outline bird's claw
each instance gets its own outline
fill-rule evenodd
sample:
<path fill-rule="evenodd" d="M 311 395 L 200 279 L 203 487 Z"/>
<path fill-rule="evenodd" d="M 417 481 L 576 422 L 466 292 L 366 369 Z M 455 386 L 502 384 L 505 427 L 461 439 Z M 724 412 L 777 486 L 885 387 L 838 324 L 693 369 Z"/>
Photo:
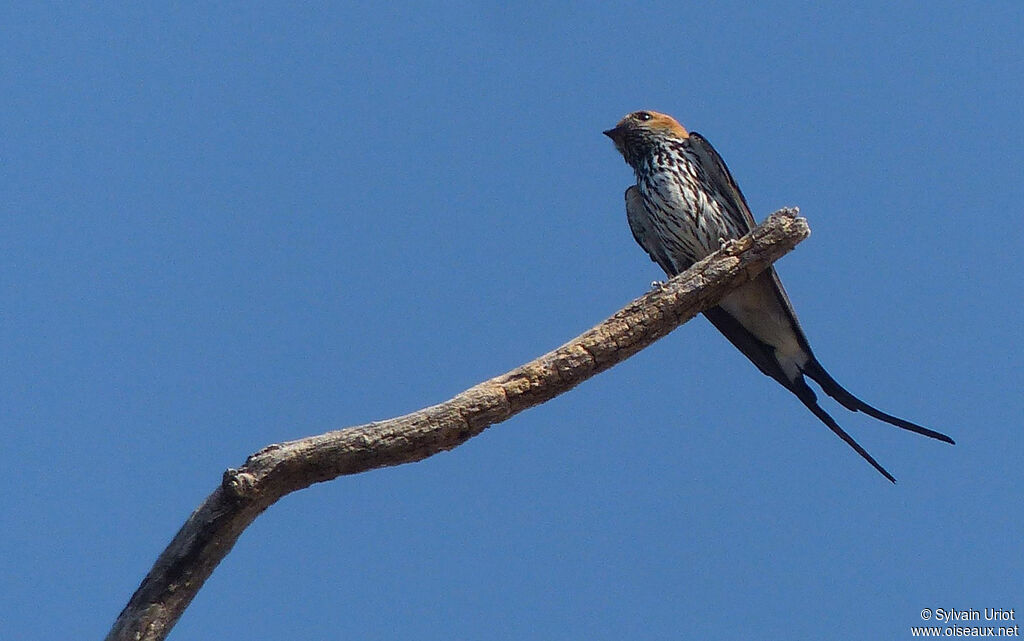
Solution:
<path fill-rule="evenodd" d="M 651 290 L 662 290 L 666 287 L 667 283 L 664 281 L 660 281 L 656 280 L 651 282 Z"/>
<path fill-rule="evenodd" d="M 723 238 L 719 238 L 720 249 L 727 251 L 731 251 L 738 243 L 738 239 L 732 238 Z"/>

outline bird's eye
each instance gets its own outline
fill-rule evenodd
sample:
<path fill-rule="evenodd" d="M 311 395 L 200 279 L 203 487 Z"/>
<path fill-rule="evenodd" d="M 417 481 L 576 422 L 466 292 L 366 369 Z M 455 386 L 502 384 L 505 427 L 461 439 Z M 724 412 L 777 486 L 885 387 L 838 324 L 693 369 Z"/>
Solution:
<path fill-rule="evenodd" d="M 643 111 L 636 114 L 637 119 L 645 122 L 651 120 L 653 117 L 649 112 Z"/>

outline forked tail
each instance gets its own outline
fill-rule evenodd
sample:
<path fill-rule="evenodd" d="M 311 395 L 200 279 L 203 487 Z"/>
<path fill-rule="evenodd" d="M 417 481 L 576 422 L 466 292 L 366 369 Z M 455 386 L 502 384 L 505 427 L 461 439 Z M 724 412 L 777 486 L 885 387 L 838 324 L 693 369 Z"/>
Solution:
<path fill-rule="evenodd" d="M 812 355 L 802 369 L 805 374 L 811 378 L 821 387 L 823 391 L 851 411 L 859 411 L 897 427 L 955 445 L 954 440 L 949 436 L 883 412 L 856 397 L 834 380 Z"/>

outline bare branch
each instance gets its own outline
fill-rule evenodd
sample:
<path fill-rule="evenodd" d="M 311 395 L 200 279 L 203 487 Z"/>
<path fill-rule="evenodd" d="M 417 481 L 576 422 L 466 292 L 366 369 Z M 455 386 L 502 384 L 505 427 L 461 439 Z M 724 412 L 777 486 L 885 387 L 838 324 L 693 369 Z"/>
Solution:
<path fill-rule="evenodd" d="M 458 446 L 486 428 L 563 393 L 643 349 L 705 309 L 714 306 L 728 292 L 753 278 L 810 234 L 808 226 L 795 209 L 778 211 L 750 234 L 726 247 L 630 304 L 600 324 L 562 346 L 518 368 L 477 385 L 440 404 L 403 416 L 266 447 L 250 456 L 241 468 L 226 470 L 221 484 L 192 514 L 153 566 L 110 631 L 107 640 L 163 640 L 219 562 L 225 557 L 246 527 L 262 512 L 286 494 L 339 476 L 416 461 Z"/>

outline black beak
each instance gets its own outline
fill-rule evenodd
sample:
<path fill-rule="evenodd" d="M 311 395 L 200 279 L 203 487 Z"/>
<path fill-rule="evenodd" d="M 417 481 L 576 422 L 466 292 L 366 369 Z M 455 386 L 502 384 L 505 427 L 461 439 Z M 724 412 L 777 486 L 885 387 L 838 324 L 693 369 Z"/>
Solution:
<path fill-rule="evenodd" d="M 615 142 L 617 143 L 621 141 L 622 137 L 622 130 L 619 126 L 615 128 L 603 131 L 603 134 L 607 136 Z"/>

